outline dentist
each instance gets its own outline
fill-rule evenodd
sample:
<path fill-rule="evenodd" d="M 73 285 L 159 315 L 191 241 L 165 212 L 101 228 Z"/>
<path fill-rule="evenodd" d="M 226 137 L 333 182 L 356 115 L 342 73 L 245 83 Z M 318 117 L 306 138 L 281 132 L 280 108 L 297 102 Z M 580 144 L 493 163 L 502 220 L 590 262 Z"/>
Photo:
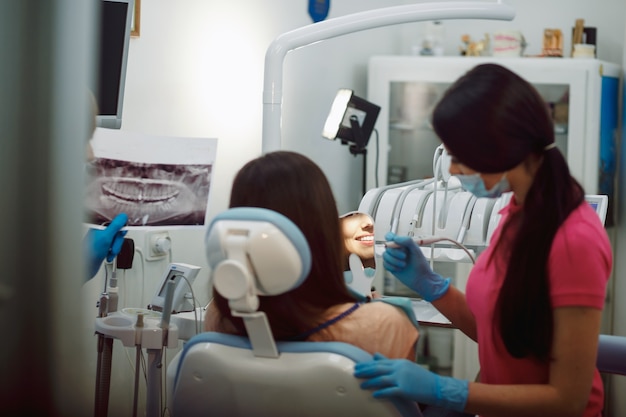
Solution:
<path fill-rule="evenodd" d="M 428 300 L 457 327 L 479 345 L 480 378 L 473 382 L 437 375 L 408 360 L 391 360 L 377 354 L 372 361 L 355 365 L 355 376 L 364 379 L 361 386 L 380 398 L 405 397 L 419 402 L 484 416 L 572 416 L 601 417 L 603 403 L 603 384 L 595 364 L 606 286 L 612 267 L 612 252 L 607 235 L 598 217 L 585 201 L 583 188 L 571 175 L 565 159 L 555 144 L 553 123 L 542 97 L 528 82 L 506 68 L 493 64 L 483 64 L 472 69 L 453 84 L 434 109 L 432 121 L 435 131 L 452 157 L 450 172 L 458 177 L 464 188 L 479 197 L 495 198 L 510 190 L 513 195 L 487 248 L 479 257 L 469 276 L 465 294 L 458 290 L 447 280 L 431 270 L 421 251 L 409 237 L 389 234 L 386 238 L 397 243 L 401 248 L 388 248 L 384 254 L 384 266 L 401 281 Z"/>

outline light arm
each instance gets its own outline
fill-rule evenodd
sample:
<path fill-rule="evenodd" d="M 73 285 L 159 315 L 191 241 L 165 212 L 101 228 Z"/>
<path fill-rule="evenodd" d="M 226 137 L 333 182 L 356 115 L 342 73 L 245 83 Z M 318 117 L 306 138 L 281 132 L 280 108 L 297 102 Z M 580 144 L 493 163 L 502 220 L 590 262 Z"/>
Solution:
<path fill-rule="evenodd" d="M 441 3 L 425 3 L 390 7 L 366 11 L 338 17 L 302 27 L 279 35 L 268 47 L 265 58 L 263 103 L 263 135 L 262 152 L 266 153 L 281 149 L 281 116 L 283 65 L 285 56 L 289 51 L 328 39 L 368 29 L 405 23 L 434 20 L 463 19 L 513 20 L 515 13 L 513 8 L 499 2 L 443 2 Z"/>

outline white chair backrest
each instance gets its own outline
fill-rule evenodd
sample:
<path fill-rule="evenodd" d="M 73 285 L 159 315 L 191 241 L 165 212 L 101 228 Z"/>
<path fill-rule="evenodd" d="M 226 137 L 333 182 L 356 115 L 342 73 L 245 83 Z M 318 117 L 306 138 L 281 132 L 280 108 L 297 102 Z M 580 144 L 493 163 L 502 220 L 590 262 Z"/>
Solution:
<path fill-rule="evenodd" d="M 240 207 L 230 209 L 216 216 L 209 226 L 205 240 L 205 246 L 214 288 L 228 300 L 232 315 L 243 319 L 255 356 L 277 357 L 278 354 L 270 327 L 264 312 L 257 311 L 259 304 L 258 295 L 268 296 L 281 294 L 299 286 L 307 278 L 311 265 L 311 256 L 309 247 L 305 237 L 299 229 L 291 220 L 279 213 L 267 209 L 251 207 Z"/>
<path fill-rule="evenodd" d="M 234 417 L 280 417 L 361 416 L 365 417 L 406 416 L 422 416 L 417 405 L 410 401 L 392 401 L 374 399 L 369 391 L 360 389 L 360 381 L 352 376 L 355 362 L 371 359 L 371 355 L 354 346 L 339 342 L 277 342 L 279 358 L 256 357 L 252 352 L 249 340 L 244 337 L 208 332 L 192 338 L 168 369 L 168 384 L 173 388 L 171 406 L 172 417 L 184 416 L 188 417 L 212 415 Z"/>

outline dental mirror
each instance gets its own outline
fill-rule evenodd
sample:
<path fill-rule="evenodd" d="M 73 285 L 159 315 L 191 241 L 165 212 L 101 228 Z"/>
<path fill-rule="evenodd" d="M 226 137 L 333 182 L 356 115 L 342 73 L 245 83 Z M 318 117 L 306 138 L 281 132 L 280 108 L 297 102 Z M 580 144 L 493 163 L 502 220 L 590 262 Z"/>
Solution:
<path fill-rule="evenodd" d="M 354 291 L 363 296 L 371 297 L 372 283 L 376 273 L 375 247 L 374 230 L 374 221 L 371 216 L 366 213 L 354 211 L 340 216 L 345 258 L 344 267 L 344 276 L 346 280 L 346 284 Z"/>

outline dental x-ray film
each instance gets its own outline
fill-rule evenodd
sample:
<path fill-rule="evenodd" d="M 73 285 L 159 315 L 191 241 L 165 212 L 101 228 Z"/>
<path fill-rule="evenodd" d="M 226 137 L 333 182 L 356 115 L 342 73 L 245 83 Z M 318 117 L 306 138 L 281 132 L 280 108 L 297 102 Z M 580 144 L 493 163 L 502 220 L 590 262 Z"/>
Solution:
<path fill-rule="evenodd" d="M 101 224 L 108 222 L 120 212 L 125 212 L 128 216 L 128 226 L 201 225 L 205 224 L 212 175 L 218 139 L 150 136 L 119 130 L 97 128 L 91 142 L 95 159 L 89 162 L 85 200 L 88 223 Z"/>

